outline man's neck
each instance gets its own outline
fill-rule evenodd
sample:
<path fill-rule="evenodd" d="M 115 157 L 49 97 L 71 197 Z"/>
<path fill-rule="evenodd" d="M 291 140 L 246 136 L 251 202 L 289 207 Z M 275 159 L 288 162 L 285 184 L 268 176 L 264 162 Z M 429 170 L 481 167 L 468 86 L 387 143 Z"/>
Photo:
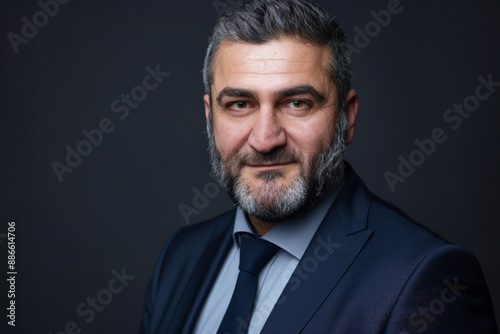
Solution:
<path fill-rule="evenodd" d="M 277 222 L 267 222 L 262 220 L 258 218 L 247 214 L 247 216 L 250 222 L 250 224 L 254 231 L 261 236 L 262 236 L 270 230 L 273 226 L 277 224 Z"/>

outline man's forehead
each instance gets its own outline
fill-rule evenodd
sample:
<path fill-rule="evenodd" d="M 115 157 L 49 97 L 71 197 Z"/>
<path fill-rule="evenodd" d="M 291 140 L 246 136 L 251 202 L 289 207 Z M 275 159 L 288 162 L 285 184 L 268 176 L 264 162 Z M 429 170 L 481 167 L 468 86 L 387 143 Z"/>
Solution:
<path fill-rule="evenodd" d="M 264 44 L 239 43 L 235 42 L 226 42 L 221 45 L 218 50 L 215 58 L 214 79 L 214 85 L 219 81 L 240 81 L 243 75 L 252 77 L 271 78 L 274 80 L 281 80 L 299 78 L 305 79 L 309 76 L 320 76 L 328 78 L 329 57 L 330 53 L 328 46 L 319 46 L 289 38 L 283 38 L 270 41 Z"/>

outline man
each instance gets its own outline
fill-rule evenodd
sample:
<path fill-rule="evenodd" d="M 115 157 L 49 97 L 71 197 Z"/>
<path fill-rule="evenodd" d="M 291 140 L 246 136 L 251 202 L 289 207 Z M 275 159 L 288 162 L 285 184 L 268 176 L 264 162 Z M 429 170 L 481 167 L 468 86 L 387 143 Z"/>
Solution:
<path fill-rule="evenodd" d="M 350 166 L 344 162 L 344 147 L 352 141 L 358 108 L 357 93 L 350 88 L 351 71 L 344 34 L 335 21 L 316 4 L 298 0 L 255 0 L 230 9 L 219 18 L 209 44 L 203 72 L 206 91 L 204 99 L 210 155 L 213 169 L 237 208 L 214 219 L 181 229 L 168 240 L 148 289 L 140 333 L 479 333 L 496 333 L 497 329 L 488 290 L 478 262 L 470 252 L 449 243 L 413 222 L 369 192 Z"/>

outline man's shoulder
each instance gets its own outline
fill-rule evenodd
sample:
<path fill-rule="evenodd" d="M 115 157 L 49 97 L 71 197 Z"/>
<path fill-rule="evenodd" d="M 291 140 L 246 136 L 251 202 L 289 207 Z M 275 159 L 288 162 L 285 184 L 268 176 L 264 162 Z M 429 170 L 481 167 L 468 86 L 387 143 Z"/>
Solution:
<path fill-rule="evenodd" d="M 400 243 L 413 243 L 422 245 L 428 243 L 436 246 L 450 244 L 443 237 L 433 231 L 428 227 L 414 220 L 402 210 L 394 205 L 385 201 L 374 194 L 368 189 L 362 180 L 354 171 L 352 167 L 348 166 L 348 182 L 346 182 L 347 188 L 345 191 L 349 194 L 342 200 L 355 202 L 348 205 L 343 204 L 339 210 L 344 210 L 346 217 L 355 217 L 355 219 L 366 220 L 365 227 L 372 230 L 373 234 L 372 238 L 384 240 L 391 239 Z"/>
<path fill-rule="evenodd" d="M 344 212 L 339 216 L 365 221 L 359 224 L 358 231 L 366 229 L 371 230 L 371 235 L 365 246 L 363 253 L 372 259 L 376 258 L 379 263 L 386 263 L 391 266 L 406 268 L 414 267 L 424 259 L 440 253 L 450 254 L 454 256 L 475 258 L 471 252 L 460 246 L 451 243 L 430 228 L 414 220 L 399 208 L 381 199 L 370 191 L 349 165 L 347 188 L 345 190 L 348 196 L 344 196 L 344 202 L 351 201 L 349 205 L 339 205 L 339 210 Z"/>
<path fill-rule="evenodd" d="M 191 224 L 181 229 L 189 232 L 190 233 L 203 233 L 217 228 L 220 224 L 226 225 L 230 221 L 231 223 L 234 219 L 236 212 L 236 208 L 221 213 L 216 216 L 197 223 Z"/>
<path fill-rule="evenodd" d="M 232 209 L 217 216 L 204 221 L 183 227 L 177 230 L 170 238 L 169 243 L 171 247 L 178 247 L 182 245 L 187 245 L 187 246 L 195 244 L 206 243 L 222 233 L 229 233 L 233 223 L 236 212 L 236 209 Z"/>
<path fill-rule="evenodd" d="M 399 208 L 373 195 L 372 203 L 369 211 L 367 224 L 369 228 L 373 229 L 375 233 L 386 235 L 394 239 L 398 239 L 404 242 L 411 242 L 412 240 L 420 244 L 427 243 L 438 245 L 450 244 L 447 240 L 430 228 L 414 220 Z"/>
<path fill-rule="evenodd" d="M 367 258 L 378 263 L 378 270 L 384 272 L 390 269 L 394 273 L 398 272 L 404 277 L 404 273 L 417 272 L 419 267 L 426 268 L 425 271 L 437 273 L 441 270 L 446 270 L 457 273 L 474 272 L 482 277 L 480 265 L 475 255 L 469 250 L 459 245 L 450 242 L 426 226 L 415 221 L 399 208 L 371 194 L 372 199 L 367 216 L 367 228 L 372 230 L 372 234 L 365 247 L 362 258 Z"/>
<path fill-rule="evenodd" d="M 200 256 L 205 253 L 208 245 L 218 245 L 218 243 L 226 243 L 229 239 L 236 210 L 233 209 L 211 219 L 198 223 L 180 228 L 170 236 L 164 246 L 159 258 L 157 269 L 158 273 L 168 271 L 167 269 L 175 269 L 188 267 L 192 268 Z"/>

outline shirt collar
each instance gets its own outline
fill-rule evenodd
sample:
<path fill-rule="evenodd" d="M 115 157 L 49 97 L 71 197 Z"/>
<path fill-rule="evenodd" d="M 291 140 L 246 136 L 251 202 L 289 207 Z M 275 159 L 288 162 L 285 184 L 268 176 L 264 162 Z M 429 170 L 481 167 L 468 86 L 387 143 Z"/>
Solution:
<path fill-rule="evenodd" d="M 290 218 L 280 222 L 271 228 L 262 238 L 278 246 L 299 260 L 301 259 L 320 224 L 323 220 L 328 210 L 333 203 L 345 181 L 345 174 L 344 169 L 341 169 L 340 181 L 331 187 L 316 203 Z M 242 209 L 238 207 L 233 230 L 233 240 L 239 248 L 239 239 L 236 234 L 243 232 L 255 234 L 245 214 Z"/>

